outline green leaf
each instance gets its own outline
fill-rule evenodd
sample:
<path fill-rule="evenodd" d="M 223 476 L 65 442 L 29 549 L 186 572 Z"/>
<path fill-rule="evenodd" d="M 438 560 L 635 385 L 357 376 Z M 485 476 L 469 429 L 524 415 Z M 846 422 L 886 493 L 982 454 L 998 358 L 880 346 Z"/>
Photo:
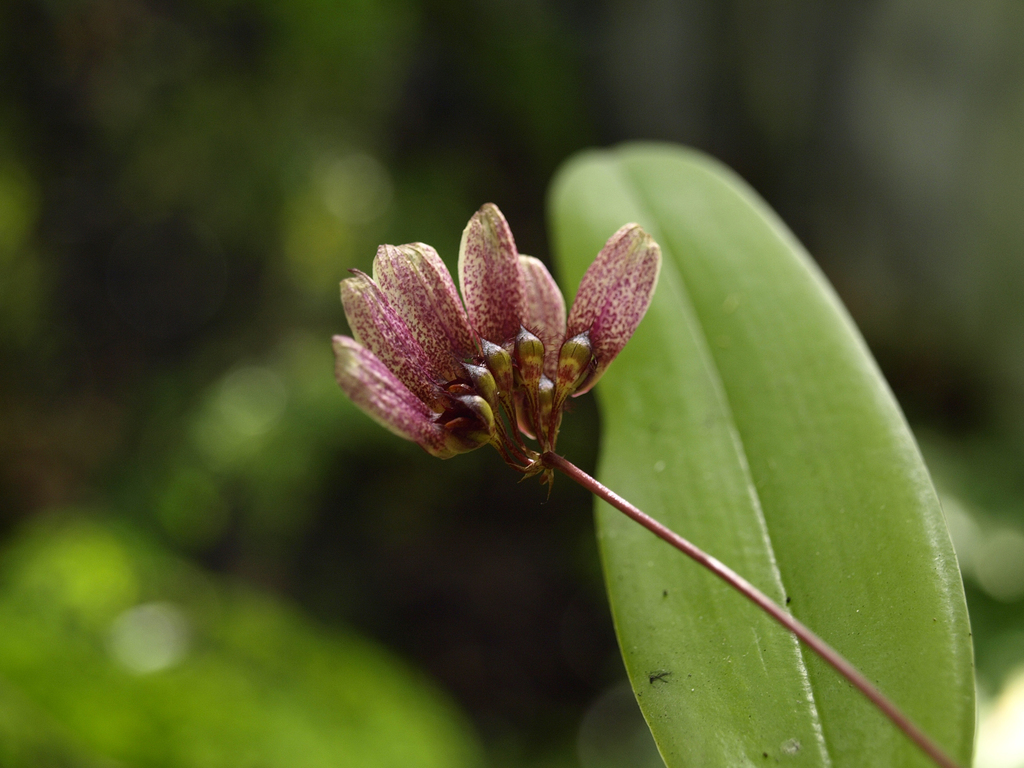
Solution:
<path fill-rule="evenodd" d="M 837 648 L 958 761 L 970 762 L 975 717 L 972 648 L 961 580 L 935 491 L 904 419 L 858 332 L 827 283 L 795 238 L 747 185 L 718 163 L 696 152 L 668 145 L 629 145 L 608 151 L 587 152 L 570 161 L 554 182 L 550 203 L 556 253 L 568 287 L 575 284 L 606 239 L 622 224 L 636 220 L 660 242 L 665 259 L 656 298 L 636 335 L 597 387 L 604 437 L 598 477 L 607 485 L 738 571 Z M 815 765 L 852 767 L 931 765 L 927 758 L 843 679 L 740 595 L 604 503 L 597 504 L 598 533 L 616 630 L 634 692 L 668 766 Z"/>

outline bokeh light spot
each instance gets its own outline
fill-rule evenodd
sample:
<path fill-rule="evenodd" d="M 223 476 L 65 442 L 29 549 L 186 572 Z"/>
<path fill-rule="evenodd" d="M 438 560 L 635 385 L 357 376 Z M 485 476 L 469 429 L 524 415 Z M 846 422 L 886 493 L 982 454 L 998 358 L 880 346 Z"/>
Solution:
<path fill-rule="evenodd" d="M 243 366 L 232 371 L 223 380 L 217 402 L 218 409 L 225 423 L 239 433 L 246 436 L 262 435 L 273 427 L 282 416 L 287 400 L 287 391 L 279 376 L 269 368 L 254 366 Z"/>
<path fill-rule="evenodd" d="M 189 643 L 189 623 L 181 610 L 172 604 L 164 602 L 153 602 L 136 606 L 120 614 L 112 624 L 109 637 L 109 649 L 114 660 L 129 671 L 140 675 L 156 672 L 177 665 L 186 655 Z"/>
<path fill-rule="evenodd" d="M 995 599 L 1006 602 L 1011 602 L 1024 597 L 1024 534 L 1017 530 L 1008 528 L 1002 528 L 989 534 L 980 548 L 977 559 L 974 565 L 977 578 L 983 589 Z"/>
<path fill-rule="evenodd" d="M 54 540 L 50 546 L 40 552 L 25 564 L 24 584 L 35 599 L 62 606 L 70 610 L 87 624 L 104 622 L 135 600 L 138 592 L 138 579 L 130 560 L 117 539 L 103 531 L 71 528 Z"/>
<path fill-rule="evenodd" d="M 578 747 L 577 752 L 581 768 L 617 768 L 630 765 L 634 768 L 659 768 L 664 765 L 628 682 L 623 682 L 605 691 L 590 707 L 581 722 L 578 734 Z"/>
<path fill-rule="evenodd" d="M 281 419 L 288 401 L 288 391 L 280 376 L 272 369 L 260 366 L 245 365 L 234 368 L 218 383 L 212 387 L 205 405 L 198 413 L 193 432 L 197 447 L 216 465 L 221 467 L 255 456 L 264 446 L 266 437 Z"/>
<path fill-rule="evenodd" d="M 1020 768 L 1024 763 L 1024 668 L 1019 668 L 1009 676 L 996 701 L 982 704 L 979 721 L 977 750 L 975 768 Z"/>
<path fill-rule="evenodd" d="M 373 157 L 364 153 L 353 153 L 324 165 L 320 180 L 325 205 L 330 212 L 342 221 L 354 224 L 365 224 L 380 218 L 390 206 L 393 192 L 391 179 L 385 167 Z"/>

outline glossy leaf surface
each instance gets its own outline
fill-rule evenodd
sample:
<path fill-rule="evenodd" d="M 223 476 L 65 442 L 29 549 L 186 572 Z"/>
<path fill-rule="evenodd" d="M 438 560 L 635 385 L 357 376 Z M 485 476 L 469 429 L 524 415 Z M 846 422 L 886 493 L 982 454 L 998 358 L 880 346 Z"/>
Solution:
<path fill-rule="evenodd" d="M 625 222 L 637 221 L 661 244 L 664 255 L 661 283 L 641 328 L 596 388 L 604 418 L 600 480 L 736 570 L 790 610 L 854 663 L 956 759 L 969 764 L 973 739 L 974 693 L 971 641 L 960 576 L 934 489 L 906 423 L 864 343 L 837 298 L 799 243 L 757 195 L 732 173 L 704 155 L 669 145 L 629 145 L 608 151 L 588 152 L 570 161 L 555 180 L 550 203 L 554 242 L 564 287 L 570 292 L 607 237 Z M 931 764 L 915 747 L 828 666 L 738 594 L 613 509 L 597 504 L 598 532 L 614 620 L 633 689 L 668 766 L 756 765 L 911 766 Z"/>

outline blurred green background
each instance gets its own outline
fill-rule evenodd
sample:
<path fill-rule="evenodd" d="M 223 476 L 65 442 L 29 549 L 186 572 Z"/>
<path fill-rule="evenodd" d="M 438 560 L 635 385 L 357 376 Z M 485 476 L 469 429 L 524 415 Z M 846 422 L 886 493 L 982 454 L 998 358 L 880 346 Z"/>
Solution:
<path fill-rule="evenodd" d="M 548 259 L 543 195 L 556 166 L 577 149 L 632 139 L 665 139 L 697 146 L 734 167 L 774 206 L 818 260 L 861 327 L 916 431 L 939 486 L 962 565 L 974 631 L 982 704 L 980 768 L 1024 766 L 1024 160 L 1024 6 L 1011 0 L 965 4 L 943 0 L 766 3 L 704 0 L 3 0 L 0 26 L 0 766 L 604 766 L 654 764 L 623 681 L 593 541 L 588 496 L 560 481 L 549 500 L 537 484 L 519 484 L 493 451 L 440 462 L 373 425 L 336 390 L 329 336 L 346 330 L 336 286 L 352 267 L 368 269 L 378 242 L 429 241 L 453 266 L 461 229 L 478 205 L 492 200 L 505 211 L 522 251 Z M 599 426 L 589 397 L 567 418 L 560 449 L 584 467 L 593 467 Z"/>

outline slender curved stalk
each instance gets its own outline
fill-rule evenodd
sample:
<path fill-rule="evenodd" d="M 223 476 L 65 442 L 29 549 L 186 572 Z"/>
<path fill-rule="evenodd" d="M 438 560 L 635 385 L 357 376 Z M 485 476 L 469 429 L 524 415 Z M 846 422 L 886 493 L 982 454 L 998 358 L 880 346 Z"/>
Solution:
<path fill-rule="evenodd" d="M 542 454 L 541 460 L 545 466 L 558 470 L 620 511 L 716 575 L 762 609 L 829 664 L 858 689 L 909 738 L 938 765 L 944 768 L 961 768 L 856 668 L 837 651 L 787 611 L 730 568 L 657 521 L 558 454 L 549 451 Z"/>

